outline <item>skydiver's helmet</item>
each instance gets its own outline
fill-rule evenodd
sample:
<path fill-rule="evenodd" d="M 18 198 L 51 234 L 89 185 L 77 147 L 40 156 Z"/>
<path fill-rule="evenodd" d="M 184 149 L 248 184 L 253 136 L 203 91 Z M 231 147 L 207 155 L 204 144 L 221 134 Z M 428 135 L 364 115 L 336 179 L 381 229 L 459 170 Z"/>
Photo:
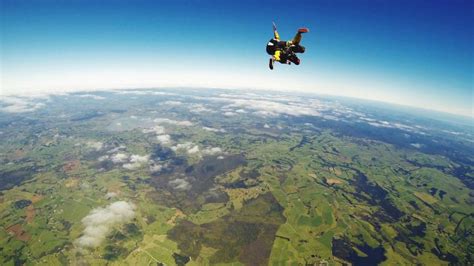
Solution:
<path fill-rule="evenodd" d="M 267 43 L 266 50 L 269 55 L 274 55 L 277 50 L 277 42 L 279 42 L 275 39 L 272 39 Z"/>

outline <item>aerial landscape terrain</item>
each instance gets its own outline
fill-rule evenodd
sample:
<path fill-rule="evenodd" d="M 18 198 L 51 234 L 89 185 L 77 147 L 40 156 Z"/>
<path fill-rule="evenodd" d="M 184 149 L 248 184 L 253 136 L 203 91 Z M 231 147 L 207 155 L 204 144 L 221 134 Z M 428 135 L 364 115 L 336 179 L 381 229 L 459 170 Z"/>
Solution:
<path fill-rule="evenodd" d="M 472 119 L 433 112 L 347 98 L 281 92 L 214 89 L 130 89 L 124 90 L 67 93 L 34 97 L 0 97 L 0 265 L 321 265 L 338 265 L 350 263 L 354 265 L 468 265 L 474 263 L 474 137 Z"/>

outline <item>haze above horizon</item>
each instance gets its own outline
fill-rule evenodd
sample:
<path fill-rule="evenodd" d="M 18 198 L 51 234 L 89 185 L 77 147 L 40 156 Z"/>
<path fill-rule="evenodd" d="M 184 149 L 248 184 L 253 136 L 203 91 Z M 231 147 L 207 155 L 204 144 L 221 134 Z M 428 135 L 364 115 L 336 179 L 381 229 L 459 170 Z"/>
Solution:
<path fill-rule="evenodd" d="M 72 90 L 133 87 L 166 87 L 173 86 L 271 89 L 290 91 L 301 91 L 376 100 L 473 117 L 473 84 L 472 75 L 473 41 L 472 2 L 459 0 L 449 1 L 300 1 L 296 4 L 283 1 L 121 1 L 18 1 L 3 0 L 2 4 L 1 43 L 1 94 L 5 95 Z M 302 40 L 307 52 L 301 55 L 302 64 L 298 66 L 277 65 L 274 71 L 268 70 L 265 44 L 272 36 L 271 21 L 277 22 L 282 39 L 291 39 L 298 27 L 305 26 L 311 30 Z"/>

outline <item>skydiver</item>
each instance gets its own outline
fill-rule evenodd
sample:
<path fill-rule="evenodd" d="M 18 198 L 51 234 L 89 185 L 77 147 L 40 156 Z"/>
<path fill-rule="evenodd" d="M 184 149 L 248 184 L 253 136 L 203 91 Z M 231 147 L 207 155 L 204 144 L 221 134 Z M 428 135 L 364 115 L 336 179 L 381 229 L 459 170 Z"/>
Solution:
<path fill-rule="evenodd" d="M 309 28 L 299 28 L 294 38 L 290 41 L 281 41 L 275 23 L 273 23 L 273 28 L 274 38 L 267 43 L 266 50 L 271 57 L 269 61 L 269 68 L 273 71 L 273 62 L 277 61 L 283 64 L 291 64 L 291 62 L 297 65 L 300 65 L 300 60 L 295 53 L 305 53 L 305 47 L 300 45 L 303 33 L 309 32 Z"/>

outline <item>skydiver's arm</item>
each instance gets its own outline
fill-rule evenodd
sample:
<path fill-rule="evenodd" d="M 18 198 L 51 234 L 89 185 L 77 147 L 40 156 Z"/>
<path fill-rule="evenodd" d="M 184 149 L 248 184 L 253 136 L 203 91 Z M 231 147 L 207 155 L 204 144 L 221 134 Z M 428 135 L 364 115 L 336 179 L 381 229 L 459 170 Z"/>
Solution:
<path fill-rule="evenodd" d="M 280 37 L 277 31 L 277 28 L 274 22 L 273 23 L 273 27 L 274 37 L 276 40 L 280 40 Z"/>

